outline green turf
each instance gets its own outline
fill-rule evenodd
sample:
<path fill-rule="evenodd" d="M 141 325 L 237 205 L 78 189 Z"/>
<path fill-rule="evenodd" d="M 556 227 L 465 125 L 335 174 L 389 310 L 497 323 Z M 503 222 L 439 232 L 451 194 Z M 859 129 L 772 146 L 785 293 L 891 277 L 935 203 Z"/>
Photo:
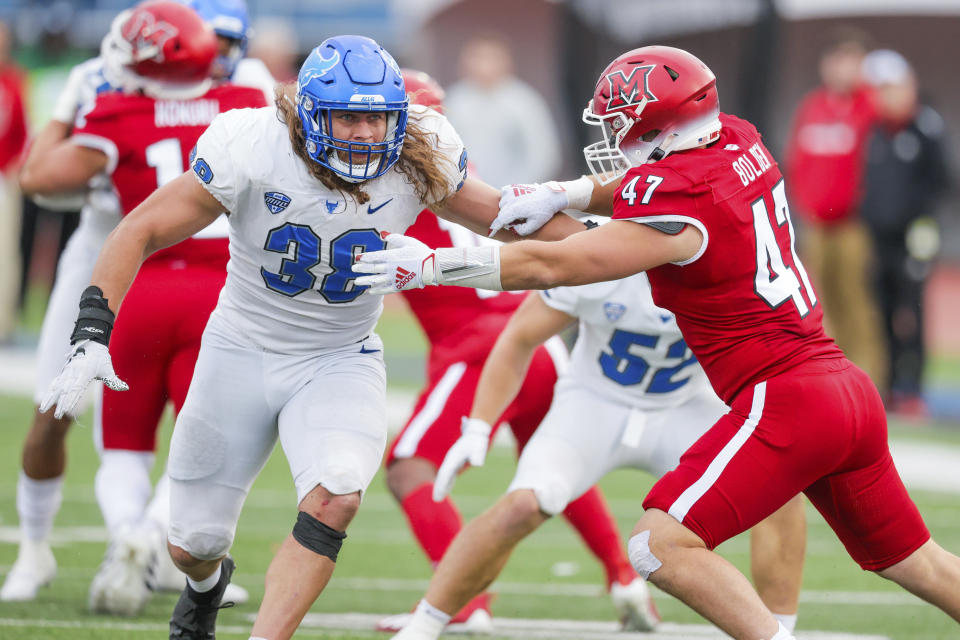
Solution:
<path fill-rule="evenodd" d="M 318 612 L 398 613 L 409 609 L 419 596 L 429 575 L 428 564 L 414 545 L 401 514 L 385 490 L 382 477 L 376 477 L 342 551 L 336 576 L 312 610 Z M 883 634 L 898 640 L 932 640 L 958 637 L 958 625 L 931 607 L 899 597 L 894 604 L 848 604 L 823 602 L 822 592 L 852 591 L 883 594 L 902 594 L 895 586 L 856 568 L 818 515 L 810 509 L 808 554 L 800 628 Z M 520 546 L 499 581 L 504 587 L 495 605 L 495 613 L 504 616 L 593 619 L 610 619 L 613 610 L 601 592 L 602 571 L 563 522 L 558 520 L 549 522 Z M 91 615 L 85 609 L 87 589 L 104 550 L 101 542 L 70 542 L 55 547 L 61 575 L 35 602 L 22 604 L 0 603 L 0 637 L 5 640 L 103 638 L 165 638 L 164 627 L 176 595 L 157 595 L 130 628 L 116 629 L 117 620 Z M 274 551 L 293 522 L 295 498 L 283 455 L 278 450 L 260 476 L 243 512 L 233 552 L 240 566 L 234 580 L 251 590 L 253 603 L 221 612 L 219 638 L 244 640 L 262 590 L 262 577 Z M 56 527 L 101 525 L 92 489 L 96 460 L 87 417 L 71 433 L 69 440 L 70 460 L 64 502 Z M 0 525 L 16 524 L 15 491 L 20 445 L 32 410 L 28 399 L 0 395 Z M 514 464 L 508 451 L 494 448 L 484 468 L 471 471 L 459 480 L 455 493 L 466 517 L 471 517 L 491 503 L 508 482 Z M 618 470 L 601 484 L 625 536 L 639 513 L 639 501 L 653 481 L 648 475 Z M 938 540 L 949 549 L 960 550 L 960 497 L 919 491 L 914 495 Z M 697 616 L 675 600 L 657 594 L 663 617 L 678 622 L 697 622 Z M 549 586 L 596 585 L 596 596 L 544 595 L 536 586 L 524 588 L 517 583 Z M 748 548 L 745 536 L 726 542 L 719 550 L 739 567 L 746 568 Z M 902 427 L 899 431 L 928 439 L 957 440 L 939 430 Z M 0 543 L 0 566 L 8 567 L 15 559 L 15 545 Z M 386 638 L 372 633 L 322 633 L 322 638 Z M 559 577 L 551 571 L 558 562 L 574 569 L 574 575 Z M 68 628 L 36 627 L 34 620 L 75 625 Z M 371 582 L 378 579 L 393 579 L 392 588 Z M 171 427 L 166 419 L 161 441 L 168 440 Z M 311 630 L 302 637 L 320 637 L 320 631 Z"/>

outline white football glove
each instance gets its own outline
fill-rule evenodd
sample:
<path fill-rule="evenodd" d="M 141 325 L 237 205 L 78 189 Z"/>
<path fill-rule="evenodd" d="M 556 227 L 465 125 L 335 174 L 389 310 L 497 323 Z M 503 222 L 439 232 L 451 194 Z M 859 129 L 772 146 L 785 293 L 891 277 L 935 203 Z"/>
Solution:
<path fill-rule="evenodd" d="M 51 384 L 39 408 L 41 414 L 56 404 L 54 417 L 60 419 L 66 414 L 71 414 L 88 386 L 94 380 L 101 380 L 111 389 L 117 391 L 126 391 L 129 386 L 115 375 L 107 346 L 85 338 L 74 344 L 68 359 L 57 377 Z"/>
<path fill-rule="evenodd" d="M 501 188 L 501 197 L 499 203 L 500 211 L 490 227 L 490 237 L 503 228 L 511 229 L 523 237 L 538 230 L 558 212 L 570 206 L 568 191 L 555 181 L 541 184 L 513 184 Z"/>
<path fill-rule="evenodd" d="M 379 295 L 439 284 L 436 277 L 438 269 L 435 251 L 419 240 L 399 234 L 390 234 L 385 237 L 388 249 L 364 253 L 359 256 L 353 266 L 353 271 L 359 273 L 376 274 L 358 277 L 355 281 L 355 286 L 370 286 L 369 293 Z"/>
<path fill-rule="evenodd" d="M 461 427 L 462 435 L 448 451 L 436 475 L 432 496 L 435 502 L 441 502 L 451 491 L 459 471 L 467 464 L 478 467 L 484 464 L 492 428 L 488 423 L 483 420 L 463 417 Z"/>

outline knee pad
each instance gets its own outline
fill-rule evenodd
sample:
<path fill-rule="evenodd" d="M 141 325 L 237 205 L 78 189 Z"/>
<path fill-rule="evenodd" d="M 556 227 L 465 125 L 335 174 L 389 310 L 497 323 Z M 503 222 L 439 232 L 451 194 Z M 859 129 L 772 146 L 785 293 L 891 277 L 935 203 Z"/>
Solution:
<path fill-rule="evenodd" d="M 534 491 L 540 510 L 549 515 L 554 516 L 564 511 L 571 501 L 571 491 L 569 486 L 565 483 L 553 482 L 548 481 L 539 486 L 535 487 Z"/>
<path fill-rule="evenodd" d="M 644 580 L 648 580 L 651 574 L 660 568 L 662 564 L 660 560 L 654 556 L 649 546 L 650 531 L 643 531 L 630 538 L 628 542 L 628 555 L 631 563 L 635 570 Z"/>
<path fill-rule="evenodd" d="M 178 531 L 172 526 L 169 539 L 173 544 L 181 548 L 195 558 L 201 560 L 214 560 L 222 557 L 229 551 L 233 541 L 233 532 L 225 527 L 217 526 L 202 527 L 188 533 L 184 536 L 180 536 Z"/>
<path fill-rule="evenodd" d="M 292 534 L 296 541 L 304 547 L 320 555 L 325 556 L 336 562 L 343 540 L 348 535 L 344 532 L 335 530 L 321 522 L 308 513 L 300 511 L 293 529 Z"/>

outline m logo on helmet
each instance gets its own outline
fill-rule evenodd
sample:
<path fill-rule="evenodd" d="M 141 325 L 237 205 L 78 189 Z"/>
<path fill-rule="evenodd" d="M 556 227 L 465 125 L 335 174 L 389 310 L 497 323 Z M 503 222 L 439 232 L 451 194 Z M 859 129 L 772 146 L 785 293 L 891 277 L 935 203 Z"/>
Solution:
<path fill-rule="evenodd" d="M 610 91 L 610 98 L 607 108 L 611 109 L 638 104 L 645 98 L 648 102 L 658 101 L 657 97 L 650 91 L 648 84 L 648 76 L 653 70 L 655 65 L 641 65 L 633 68 L 629 76 L 625 75 L 621 69 L 606 75 Z"/>
<path fill-rule="evenodd" d="M 132 48 L 131 54 L 133 62 L 138 62 L 150 59 L 163 63 L 164 59 L 163 49 L 166 42 L 178 34 L 178 28 L 164 21 L 157 21 L 154 15 L 145 10 L 135 12 L 123 27 L 123 36 L 130 44 Z"/>

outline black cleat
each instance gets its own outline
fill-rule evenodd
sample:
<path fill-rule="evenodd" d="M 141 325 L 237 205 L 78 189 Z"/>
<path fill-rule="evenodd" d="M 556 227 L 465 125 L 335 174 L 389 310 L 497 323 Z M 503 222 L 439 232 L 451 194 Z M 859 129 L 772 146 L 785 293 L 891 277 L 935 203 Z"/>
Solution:
<path fill-rule="evenodd" d="M 169 623 L 170 632 L 168 640 L 215 640 L 215 630 L 217 613 L 220 609 L 232 607 L 234 602 L 221 603 L 224 592 L 235 569 L 235 561 L 228 555 L 222 561 L 220 578 L 216 586 L 208 592 L 198 593 L 187 584 L 175 607 Z"/>

